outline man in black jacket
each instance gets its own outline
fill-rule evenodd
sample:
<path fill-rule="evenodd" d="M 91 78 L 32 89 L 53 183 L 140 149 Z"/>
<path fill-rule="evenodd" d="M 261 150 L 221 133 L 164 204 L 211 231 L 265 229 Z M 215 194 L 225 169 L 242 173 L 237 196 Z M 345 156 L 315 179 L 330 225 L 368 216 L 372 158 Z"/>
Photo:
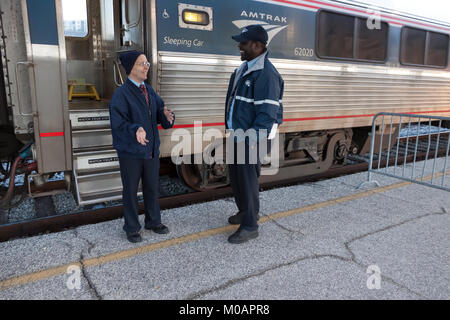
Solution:
<path fill-rule="evenodd" d="M 110 116 L 113 144 L 118 153 L 123 189 L 123 200 L 125 224 L 123 228 L 129 241 L 134 243 L 142 241 L 139 231 L 141 227 L 138 217 L 138 206 L 137 195 L 139 182 L 142 178 L 142 185 L 145 208 L 145 228 L 160 234 L 167 234 L 170 230 L 161 223 L 161 215 L 158 201 L 159 183 L 159 141 L 158 123 L 166 130 L 174 126 L 174 114 L 164 106 L 163 101 L 150 85 L 145 83 L 150 65 L 145 55 L 138 51 L 130 51 L 121 54 L 119 58 L 128 76 L 126 82 L 114 92 L 110 105 Z"/>
<path fill-rule="evenodd" d="M 233 133 L 234 160 L 228 166 L 232 189 L 239 212 L 228 219 L 230 224 L 240 225 L 237 231 L 228 238 L 229 243 L 238 244 L 246 242 L 259 236 L 258 229 L 258 215 L 260 207 L 259 198 L 259 184 L 258 180 L 261 168 L 260 148 L 267 143 L 266 151 L 270 152 L 270 141 L 275 137 L 278 127 L 283 122 L 283 107 L 282 100 L 284 88 L 284 82 L 281 76 L 269 60 L 267 47 L 268 35 L 265 29 L 260 25 L 252 25 L 243 29 L 241 34 L 231 37 L 240 44 L 238 45 L 243 63 L 231 76 L 226 99 L 225 118 L 226 130 Z"/>

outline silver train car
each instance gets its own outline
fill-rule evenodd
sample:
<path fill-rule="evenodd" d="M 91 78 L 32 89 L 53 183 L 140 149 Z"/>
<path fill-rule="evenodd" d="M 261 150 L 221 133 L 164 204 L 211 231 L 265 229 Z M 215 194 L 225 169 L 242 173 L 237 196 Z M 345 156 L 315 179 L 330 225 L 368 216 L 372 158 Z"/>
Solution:
<path fill-rule="evenodd" d="M 134 49 L 144 51 L 152 64 L 148 81 L 177 115 L 174 129 L 161 131 L 161 153 L 164 163 L 171 164 L 171 151 L 181 139 L 189 133 L 202 141 L 202 146 L 194 146 L 182 155 L 192 156 L 216 145 L 211 140 L 203 141 L 202 134 L 212 128 L 224 133 L 224 103 L 229 76 L 240 63 L 238 48 L 230 36 L 251 24 L 261 24 L 268 30 L 270 58 L 285 80 L 284 105 L 284 122 L 279 128 L 279 149 L 274 151 L 280 166 L 278 176 L 261 176 L 263 181 L 314 174 L 326 171 L 333 165 L 343 163 L 349 153 L 358 154 L 368 152 L 369 127 L 375 114 L 383 111 L 447 116 L 450 112 L 450 74 L 448 65 L 450 24 L 382 8 L 370 8 L 357 2 L 316 0 L 5 0 L 0 1 L 1 60 L 0 91 L 0 153 L 3 175 L 10 175 L 12 169 L 27 172 L 27 184 L 42 185 L 56 172 L 64 172 L 68 186 L 72 180 L 79 205 L 121 199 L 121 185 L 117 155 L 112 147 L 108 105 L 114 90 L 123 83 L 124 73 L 117 60 L 119 52 Z M 222 163 L 200 164 L 179 163 L 175 169 L 188 186 L 197 190 L 227 185 L 226 167 Z"/>

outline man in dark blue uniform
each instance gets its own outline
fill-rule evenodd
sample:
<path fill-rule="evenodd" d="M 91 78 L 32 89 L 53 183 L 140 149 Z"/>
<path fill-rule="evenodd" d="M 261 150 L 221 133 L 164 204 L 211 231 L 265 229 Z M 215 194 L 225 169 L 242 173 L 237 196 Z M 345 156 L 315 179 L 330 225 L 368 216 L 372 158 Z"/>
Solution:
<path fill-rule="evenodd" d="M 270 153 L 270 141 L 275 135 L 279 126 L 282 122 L 283 114 L 282 98 L 284 87 L 284 81 L 276 69 L 268 59 L 268 52 L 266 46 L 268 39 L 268 34 L 261 25 L 252 25 L 243 29 L 241 34 L 231 37 L 238 42 L 243 63 L 231 76 L 226 100 L 225 119 L 227 131 L 233 133 L 234 160 L 228 167 L 234 196 L 239 212 L 228 219 L 230 224 L 241 224 L 237 231 L 229 237 L 228 242 L 238 244 L 258 237 L 259 189 L 259 184 L 258 180 L 261 168 L 261 158 L 258 150 L 267 143 L 266 151 Z M 239 151 L 244 149 L 244 154 Z M 245 132 L 245 136 L 239 133 Z"/>
<path fill-rule="evenodd" d="M 124 84 L 114 92 L 110 105 L 110 117 L 114 148 L 117 150 L 120 164 L 121 177 L 123 186 L 123 195 L 124 217 L 125 223 L 123 228 L 129 241 L 134 243 L 142 241 L 139 231 L 141 227 L 138 217 L 138 203 L 137 196 L 139 181 L 142 180 L 142 188 L 145 206 L 145 229 L 161 234 L 167 234 L 170 230 L 161 223 L 160 207 L 158 202 L 159 184 L 159 150 L 160 142 L 158 128 L 159 123 L 165 130 L 174 126 L 174 114 L 164 106 L 163 101 L 150 85 L 145 83 L 150 65 L 145 55 L 138 51 L 130 51 L 121 54 L 119 59 L 127 74 L 128 78 Z"/>

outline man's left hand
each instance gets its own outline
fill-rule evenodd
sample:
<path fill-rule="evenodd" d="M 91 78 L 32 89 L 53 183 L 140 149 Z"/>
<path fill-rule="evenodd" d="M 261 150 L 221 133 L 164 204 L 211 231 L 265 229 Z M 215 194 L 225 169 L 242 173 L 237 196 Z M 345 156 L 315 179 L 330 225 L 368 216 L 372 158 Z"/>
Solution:
<path fill-rule="evenodd" d="M 166 118 L 170 124 L 172 124 L 174 120 L 174 113 L 170 110 L 167 109 L 167 107 L 164 107 L 164 113 L 166 117 Z"/>

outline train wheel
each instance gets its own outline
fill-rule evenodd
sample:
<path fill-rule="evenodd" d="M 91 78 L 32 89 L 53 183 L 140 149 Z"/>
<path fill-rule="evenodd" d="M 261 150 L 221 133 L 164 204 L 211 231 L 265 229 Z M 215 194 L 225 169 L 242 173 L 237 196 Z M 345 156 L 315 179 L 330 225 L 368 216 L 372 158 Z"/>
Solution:
<path fill-rule="evenodd" d="M 203 191 L 215 189 L 226 186 L 229 184 L 227 176 L 227 170 L 226 165 L 212 164 L 214 165 L 196 164 L 186 164 L 182 163 L 184 164 L 177 165 L 177 173 L 181 180 L 189 187 L 194 190 L 199 191 Z"/>

